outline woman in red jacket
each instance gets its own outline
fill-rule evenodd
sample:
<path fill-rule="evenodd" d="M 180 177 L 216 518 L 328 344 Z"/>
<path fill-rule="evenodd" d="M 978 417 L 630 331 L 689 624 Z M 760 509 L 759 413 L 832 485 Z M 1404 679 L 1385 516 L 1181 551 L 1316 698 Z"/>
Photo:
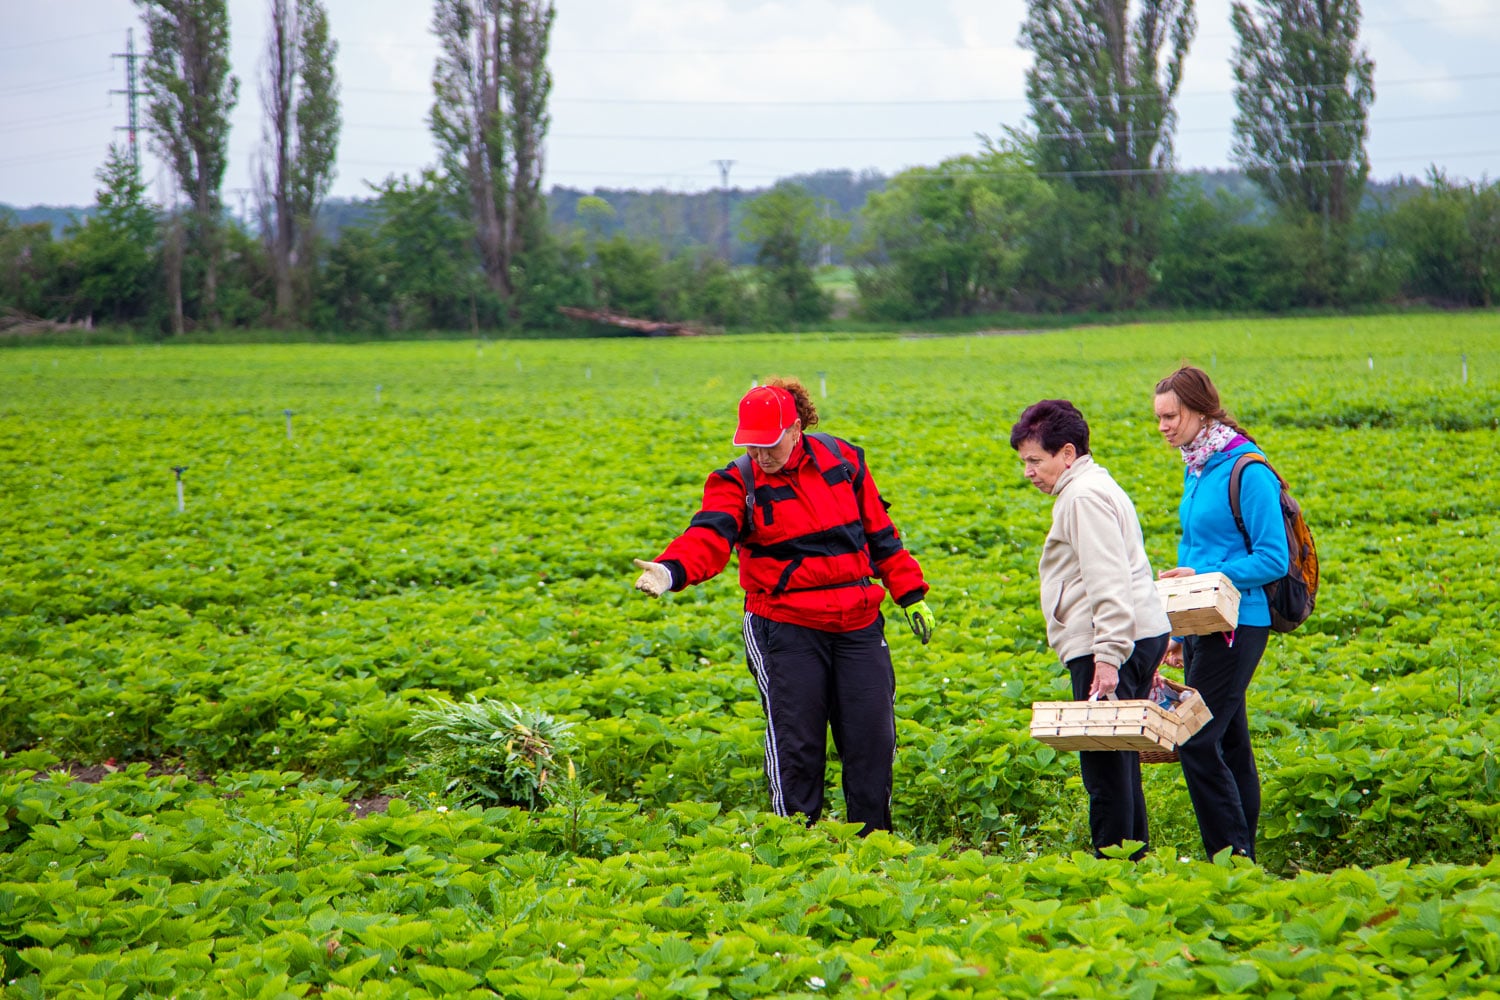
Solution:
<path fill-rule="evenodd" d="M 880 608 L 888 589 L 920 639 L 928 642 L 934 619 L 924 600 L 928 588 L 917 562 L 905 548 L 866 465 L 863 449 L 829 435 L 806 433 L 819 419 L 806 389 L 795 379 L 776 379 L 752 390 L 741 400 L 734 442 L 748 454 L 709 475 L 701 511 L 655 561 L 634 560 L 642 572 L 634 586 L 653 597 L 708 580 L 726 568 L 731 551 L 738 549 L 740 582 L 746 596 L 743 631 L 749 664 L 766 716 L 765 765 L 774 812 L 817 820 L 823 808 L 828 729 L 842 763 L 847 819 L 870 829 L 889 829 L 895 737 L 894 676 Z"/>

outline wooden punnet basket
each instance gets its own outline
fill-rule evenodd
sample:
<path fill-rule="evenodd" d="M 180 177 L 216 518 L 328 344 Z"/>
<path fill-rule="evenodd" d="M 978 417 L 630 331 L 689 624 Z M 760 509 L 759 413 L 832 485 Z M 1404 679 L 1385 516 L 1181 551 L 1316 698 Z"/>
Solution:
<path fill-rule="evenodd" d="M 1174 709 L 1168 710 L 1151 701 L 1142 699 L 1091 701 L 1035 702 L 1032 707 L 1031 736 L 1055 748 L 1065 750 L 1140 751 L 1143 764 L 1177 760 L 1176 748 L 1213 717 L 1196 690 L 1167 681 L 1181 699 Z"/>
<path fill-rule="evenodd" d="M 1237 625 L 1240 594 L 1230 580 L 1221 573 L 1215 572 L 1184 577 L 1156 580 L 1156 587 L 1170 621 L 1173 635 L 1193 635 L 1232 631 Z"/>
<path fill-rule="evenodd" d="M 1177 744 L 1183 743 L 1211 720 L 1213 715 L 1196 689 L 1185 686 L 1162 676 L 1163 684 L 1177 694 L 1179 701 L 1168 713 L 1176 718 L 1179 726 Z M 1180 759 L 1175 745 L 1172 749 L 1145 750 L 1140 752 L 1140 763 L 1173 763 Z"/>

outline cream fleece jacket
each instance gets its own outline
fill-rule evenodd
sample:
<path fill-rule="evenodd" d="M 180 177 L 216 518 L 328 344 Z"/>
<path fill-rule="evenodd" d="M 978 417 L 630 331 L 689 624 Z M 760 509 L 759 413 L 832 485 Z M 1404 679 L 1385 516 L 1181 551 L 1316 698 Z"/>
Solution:
<path fill-rule="evenodd" d="M 1143 534 L 1133 503 L 1103 467 L 1086 454 L 1077 458 L 1054 485 L 1053 521 L 1039 563 L 1041 602 L 1047 626 L 1048 642 L 1063 662 L 1091 654 L 1099 661 L 1119 666 L 1130 656 L 1136 640 L 1169 633 L 1171 627 L 1155 587 L 1153 573 L 1144 549 Z"/>

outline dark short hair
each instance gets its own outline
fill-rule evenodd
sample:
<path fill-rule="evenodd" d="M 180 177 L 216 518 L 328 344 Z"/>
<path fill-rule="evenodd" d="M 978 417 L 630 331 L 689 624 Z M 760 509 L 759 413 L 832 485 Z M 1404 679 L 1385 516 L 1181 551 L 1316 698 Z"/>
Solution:
<path fill-rule="evenodd" d="M 1081 412 L 1069 400 L 1051 399 L 1037 402 L 1026 408 L 1011 430 L 1010 443 L 1012 448 L 1018 450 L 1020 445 L 1028 441 L 1034 441 L 1049 454 L 1055 454 L 1065 445 L 1071 443 L 1079 455 L 1089 454 L 1089 428 Z"/>

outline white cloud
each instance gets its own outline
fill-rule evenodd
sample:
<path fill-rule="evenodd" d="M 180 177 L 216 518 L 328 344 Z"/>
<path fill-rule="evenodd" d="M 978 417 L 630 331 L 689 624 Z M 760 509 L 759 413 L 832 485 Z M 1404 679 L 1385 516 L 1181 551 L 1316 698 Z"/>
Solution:
<path fill-rule="evenodd" d="M 1404 36 L 1395 30 L 1376 27 L 1366 33 L 1366 49 L 1375 63 L 1375 87 L 1378 110 L 1382 91 L 1382 80 L 1400 81 L 1400 97 L 1407 99 L 1415 98 L 1424 102 L 1443 103 L 1454 101 L 1462 95 L 1462 87 L 1444 61 L 1434 53 L 1419 55 L 1407 46 Z"/>
<path fill-rule="evenodd" d="M 1477 36 L 1500 39 L 1500 4 L 1492 0 L 1424 0 L 1419 4 L 1408 5 L 1413 15 L 1425 19 L 1430 19 L 1434 27 L 1450 35 L 1465 38 Z"/>
<path fill-rule="evenodd" d="M 390 31 L 384 31 L 372 38 L 371 51 L 378 67 L 374 77 L 391 89 L 407 91 L 426 91 L 430 86 L 437 49 L 436 44 L 418 46 L 411 43 L 409 36 L 402 36 Z"/>

